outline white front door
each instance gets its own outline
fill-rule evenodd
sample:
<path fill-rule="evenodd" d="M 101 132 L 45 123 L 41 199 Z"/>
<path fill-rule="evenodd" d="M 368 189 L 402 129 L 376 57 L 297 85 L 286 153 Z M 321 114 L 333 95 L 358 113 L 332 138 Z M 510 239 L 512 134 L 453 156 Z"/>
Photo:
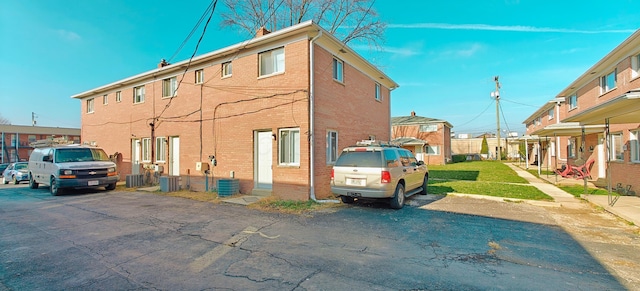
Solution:
<path fill-rule="evenodd" d="M 141 147 L 140 140 L 138 139 L 133 139 L 132 142 L 132 152 L 131 159 L 132 169 L 131 173 L 134 175 L 140 174 Z"/>
<path fill-rule="evenodd" d="M 598 137 L 597 153 L 598 155 L 598 178 L 602 178 L 606 177 L 606 157 L 604 143 L 604 137 L 601 133 Z"/>
<path fill-rule="evenodd" d="M 264 132 L 257 132 L 254 134 L 256 147 L 255 145 L 255 175 L 256 179 L 255 186 L 260 189 L 272 189 L 272 166 L 273 162 L 272 151 L 272 131 L 266 131 Z"/>
<path fill-rule="evenodd" d="M 170 137 L 170 164 L 169 175 L 174 176 L 180 176 L 179 157 L 180 150 L 179 145 L 179 137 Z"/>

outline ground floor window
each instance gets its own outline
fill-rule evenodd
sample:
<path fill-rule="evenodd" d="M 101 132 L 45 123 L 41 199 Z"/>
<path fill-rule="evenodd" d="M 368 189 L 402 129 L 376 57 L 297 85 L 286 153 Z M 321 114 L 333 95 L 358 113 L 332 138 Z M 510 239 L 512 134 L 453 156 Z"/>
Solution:
<path fill-rule="evenodd" d="M 613 133 L 615 134 L 611 134 L 610 146 L 611 160 L 618 161 L 623 161 L 624 159 L 624 155 L 622 138 L 622 134 L 620 133 Z"/>
<path fill-rule="evenodd" d="M 440 153 L 440 146 L 434 145 L 427 145 L 426 148 L 426 154 L 429 155 L 439 155 Z"/>
<path fill-rule="evenodd" d="M 630 143 L 631 157 L 631 161 L 636 163 L 640 162 L 640 130 L 635 130 L 630 132 Z"/>
<path fill-rule="evenodd" d="M 333 164 L 336 162 L 338 155 L 338 132 L 334 131 L 328 131 L 327 136 L 327 164 Z"/>
<path fill-rule="evenodd" d="M 567 148 L 568 157 L 571 158 L 575 158 L 576 156 L 576 139 L 574 138 L 569 138 Z"/>
<path fill-rule="evenodd" d="M 298 127 L 294 129 L 280 129 L 279 134 L 279 165 L 300 165 L 300 131 Z"/>
<path fill-rule="evenodd" d="M 150 162 L 151 160 L 151 139 L 149 138 L 143 138 L 142 141 L 142 150 L 141 148 L 142 154 L 142 161 L 145 162 Z"/>
<path fill-rule="evenodd" d="M 155 151 L 156 157 L 156 162 L 165 162 L 166 160 L 166 146 L 167 142 L 165 137 L 157 137 L 156 140 L 156 153 Z"/>

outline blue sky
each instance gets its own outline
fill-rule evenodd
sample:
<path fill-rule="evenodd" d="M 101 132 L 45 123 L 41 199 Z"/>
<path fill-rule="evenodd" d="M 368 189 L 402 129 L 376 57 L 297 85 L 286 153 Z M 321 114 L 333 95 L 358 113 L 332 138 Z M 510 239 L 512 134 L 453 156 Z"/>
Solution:
<path fill-rule="evenodd" d="M 454 127 L 453 132 L 477 134 L 496 131 L 496 109 L 490 94 L 495 89 L 494 76 L 499 76 L 501 84 L 501 128 L 524 133 L 522 122 L 547 101 L 555 97 L 558 93 L 640 27 L 640 0 L 580 1 L 515 0 L 457 1 L 403 1 L 377 0 L 373 6 L 388 25 L 381 51 L 373 51 L 368 46 L 356 43 L 349 44 L 364 57 L 379 67 L 401 86 L 392 93 L 392 116 L 409 115 L 413 109 L 417 115 L 448 120 Z M 89 1 L 4 0 L 0 13 L 0 96 L 0 115 L 15 125 L 30 125 L 33 111 L 40 126 L 80 127 L 80 102 L 69 96 L 155 68 L 160 59 L 171 57 L 209 4 L 209 0 L 175 1 L 158 0 L 120 1 L 93 0 Z M 219 26 L 220 14 L 224 9 L 221 0 L 197 54 L 201 54 L 252 38 L 250 34 Z M 171 62 L 188 59 L 195 46 L 199 31 Z"/>

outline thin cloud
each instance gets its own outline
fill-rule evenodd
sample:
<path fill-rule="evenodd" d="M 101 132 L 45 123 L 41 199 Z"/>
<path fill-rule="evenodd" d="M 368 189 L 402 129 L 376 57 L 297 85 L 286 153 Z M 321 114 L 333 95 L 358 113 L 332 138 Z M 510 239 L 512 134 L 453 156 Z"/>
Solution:
<path fill-rule="evenodd" d="M 463 46 L 465 47 L 453 48 L 449 48 L 439 54 L 442 56 L 447 57 L 455 56 L 456 57 L 465 57 L 465 58 L 473 56 L 484 49 L 483 45 L 479 43 L 472 43 L 470 44 Z"/>
<path fill-rule="evenodd" d="M 382 46 L 376 49 L 382 52 L 389 53 L 405 57 L 408 57 L 417 55 L 421 54 L 421 52 L 417 50 L 409 48 L 402 48 L 394 47 Z M 360 50 L 369 50 L 373 48 L 373 47 L 365 45 L 354 45 L 349 47 L 353 48 L 351 49 Z"/>
<path fill-rule="evenodd" d="M 387 28 L 408 29 L 433 29 L 456 30 L 472 30 L 495 31 L 529 32 L 540 33 L 546 33 L 550 32 L 557 33 L 597 34 L 604 33 L 632 33 L 636 31 L 631 29 L 609 30 L 580 30 L 574 29 L 552 28 L 544 27 L 522 26 L 517 25 L 515 26 L 490 25 L 484 24 L 459 24 L 437 23 L 416 23 L 412 24 L 388 24 Z"/>
<path fill-rule="evenodd" d="M 63 29 L 54 30 L 56 31 L 54 32 L 60 37 L 66 40 L 73 41 L 82 39 L 80 38 L 82 37 L 78 34 L 72 31 L 68 31 Z"/>

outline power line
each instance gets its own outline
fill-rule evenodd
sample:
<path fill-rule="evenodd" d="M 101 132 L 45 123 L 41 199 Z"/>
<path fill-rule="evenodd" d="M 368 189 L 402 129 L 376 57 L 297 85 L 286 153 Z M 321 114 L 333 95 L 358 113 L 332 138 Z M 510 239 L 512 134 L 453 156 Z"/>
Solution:
<path fill-rule="evenodd" d="M 168 60 L 170 63 L 173 59 L 181 50 L 192 36 L 197 29 L 200 25 L 206 16 L 212 8 L 214 4 L 213 0 L 207 8 L 203 13 L 200 18 L 196 24 L 190 32 L 185 39 L 174 53 Z"/>
<path fill-rule="evenodd" d="M 472 122 L 478 118 L 479 117 L 486 112 L 493 103 L 492 100 L 483 111 L 475 117 L 469 121 L 460 125 L 455 125 L 458 126 L 463 126 Z"/>

